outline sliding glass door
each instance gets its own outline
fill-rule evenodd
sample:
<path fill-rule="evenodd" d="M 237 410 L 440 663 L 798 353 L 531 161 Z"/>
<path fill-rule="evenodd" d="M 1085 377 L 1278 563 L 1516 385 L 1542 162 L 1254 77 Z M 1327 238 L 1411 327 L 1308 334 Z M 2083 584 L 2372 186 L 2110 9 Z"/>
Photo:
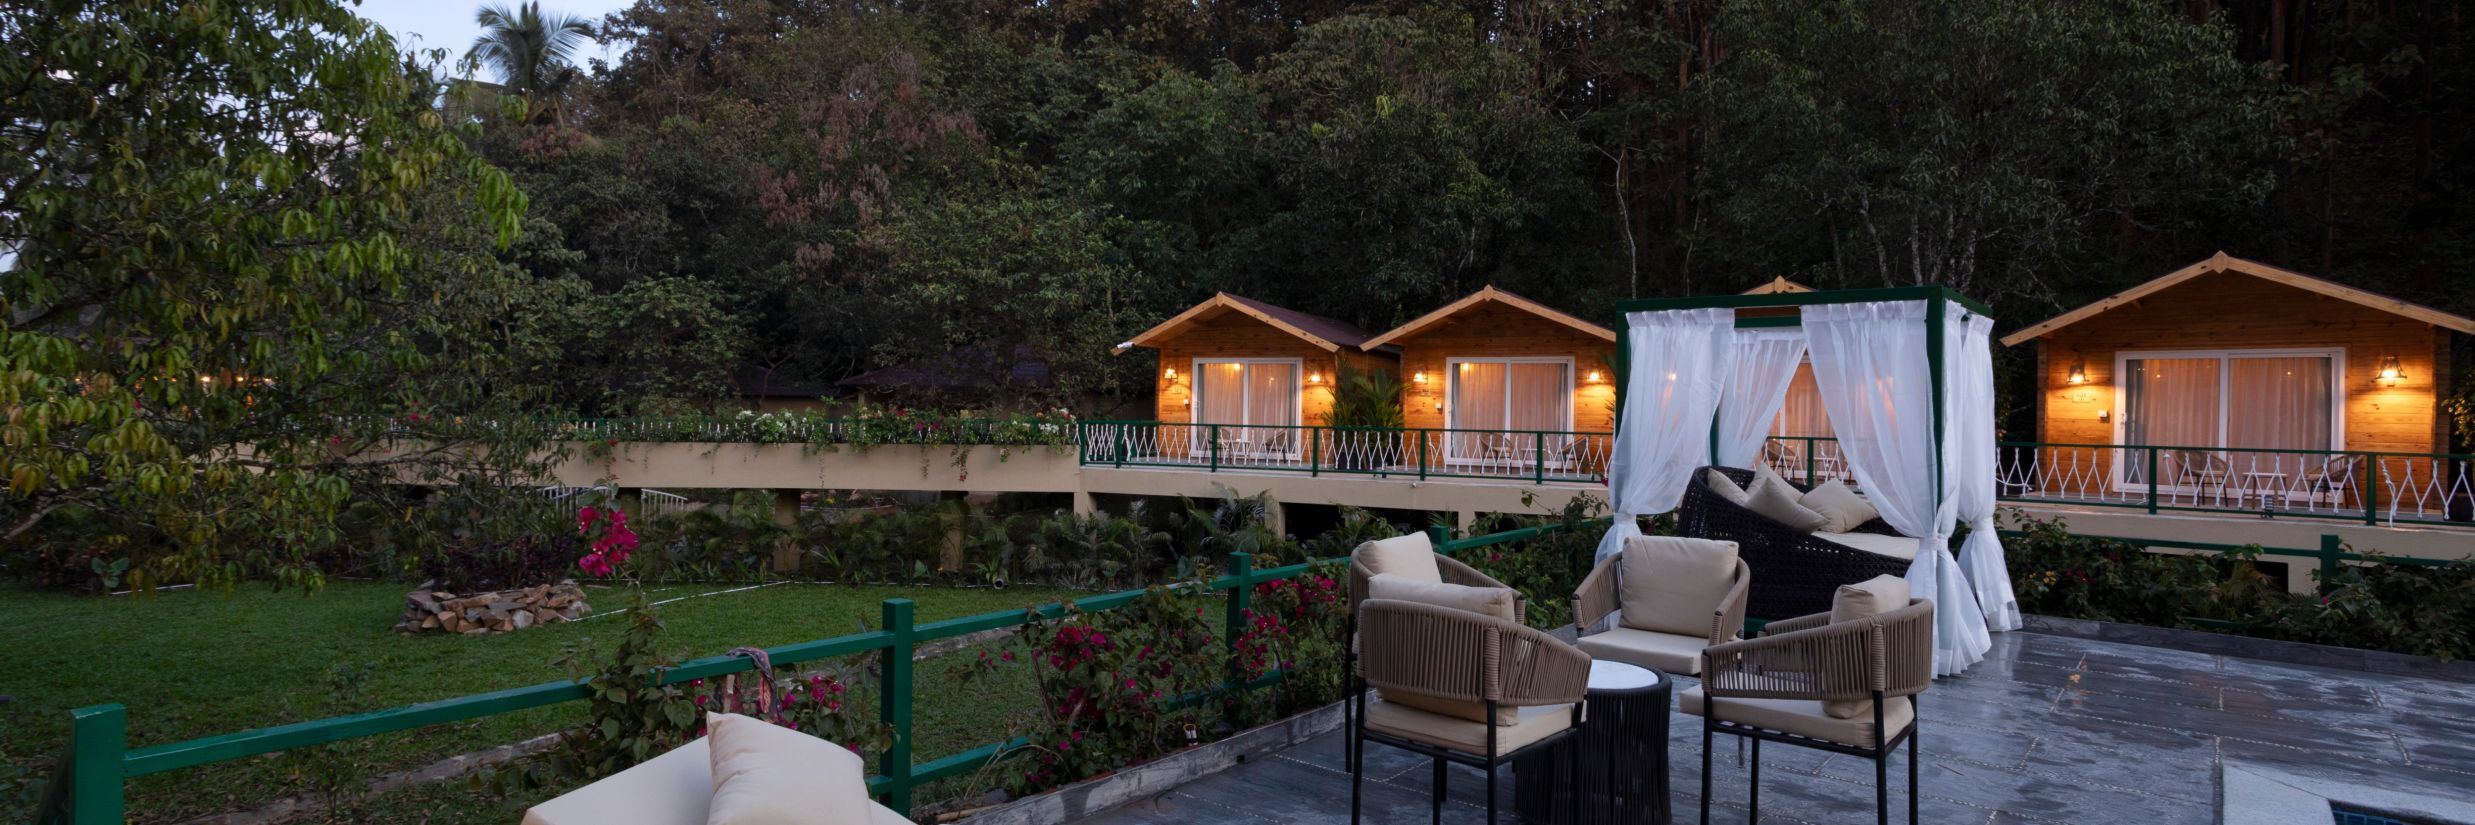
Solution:
<path fill-rule="evenodd" d="M 2307 484 L 2325 469 L 2326 457 L 2318 454 L 2344 445 L 2341 377 L 2342 350 L 2237 350 L 2118 354 L 2117 373 L 2122 381 L 2115 438 L 2120 445 L 2161 448 L 2154 459 L 2158 486 L 2197 495 L 2269 495 Z M 2145 451 L 2123 451 L 2116 476 L 2128 487 L 2146 487 L 2150 463 Z"/>
<path fill-rule="evenodd" d="M 1446 461 L 1459 463 L 1526 465 L 1536 459 L 1559 467 L 1572 425 L 1572 363 L 1565 358 L 1452 358 L 1448 360 L 1448 398 L 1446 427 L 1455 431 L 1445 440 Z"/>
<path fill-rule="evenodd" d="M 1199 455 L 1213 450 L 1215 437 L 1223 460 L 1265 459 L 1293 460 L 1299 456 L 1299 437 L 1296 428 L 1302 412 L 1298 376 L 1302 365 L 1298 359 L 1199 359 L 1195 362 L 1196 390 L 1194 449 Z"/>

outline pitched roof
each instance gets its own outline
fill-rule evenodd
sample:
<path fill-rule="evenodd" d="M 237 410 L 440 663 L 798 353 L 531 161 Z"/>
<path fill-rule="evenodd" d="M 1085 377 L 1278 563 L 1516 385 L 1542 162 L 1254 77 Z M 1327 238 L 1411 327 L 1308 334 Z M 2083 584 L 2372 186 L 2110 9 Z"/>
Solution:
<path fill-rule="evenodd" d="M 1463 311 L 1484 303 L 1492 302 L 1519 309 L 1611 342 L 1617 339 L 1614 331 L 1489 284 L 1473 293 L 1398 327 L 1383 333 L 1365 342 L 1364 348 L 1371 350 L 1419 333 L 1443 322 Z"/>
<path fill-rule="evenodd" d="M 2409 318 L 2462 333 L 2475 334 L 2475 320 L 2303 274 L 2218 252 L 2210 258 L 2007 335 L 2000 340 L 2007 346 L 2017 345 L 2204 275 L 2220 273 L 2243 274 Z"/>
<path fill-rule="evenodd" d="M 1219 292 L 1210 298 L 1113 348 L 1113 353 L 1120 354 L 1132 348 L 1153 346 L 1161 339 L 1174 336 L 1192 324 L 1229 312 L 1239 312 L 1329 351 L 1337 351 L 1343 347 L 1360 347 L 1369 337 L 1365 331 L 1342 321 L 1273 305 L 1259 300 Z"/>
<path fill-rule="evenodd" d="M 1814 288 L 1781 276 L 1773 278 L 1769 281 L 1740 293 L 1747 295 L 1814 292 Z"/>

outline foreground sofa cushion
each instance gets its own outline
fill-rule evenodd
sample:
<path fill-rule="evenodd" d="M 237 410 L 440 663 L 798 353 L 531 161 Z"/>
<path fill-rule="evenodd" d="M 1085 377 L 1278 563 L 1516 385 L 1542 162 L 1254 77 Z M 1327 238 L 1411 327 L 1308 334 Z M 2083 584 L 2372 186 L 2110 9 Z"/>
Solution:
<path fill-rule="evenodd" d="M 522 819 L 523 825 L 706 825 L 712 798 L 713 778 L 708 740 L 700 738 L 624 771 L 529 808 Z M 865 801 L 868 825 L 911 825 L 904 817 L 872 801 Z"/>
<path fill-rule="evenodd" d="M 713 783 L 708 825 L 870 825 L 864 760 L 843 746 L 744 715 L 708 713 L 706 717 Z"/>

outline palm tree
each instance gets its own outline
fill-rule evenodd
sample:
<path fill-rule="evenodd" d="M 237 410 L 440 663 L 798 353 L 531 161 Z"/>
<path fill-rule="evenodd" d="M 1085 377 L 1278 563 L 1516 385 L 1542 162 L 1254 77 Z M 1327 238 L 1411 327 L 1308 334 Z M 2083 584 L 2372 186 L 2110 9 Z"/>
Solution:
<path fill-rule="evenodd" d="M 591 24 L 584 18 L 558 13 L 543 15 L 538 2 L 525 2 L 512 9 L 503 5 L 485 5 L 477 11 L 477 21 L 484 31 L 469 50 L 467 58 L 495 70 L 506 92 L 520 96 L 554 98 L 576 73 L 571 61 L 583 43 L 593 38 Z"/>

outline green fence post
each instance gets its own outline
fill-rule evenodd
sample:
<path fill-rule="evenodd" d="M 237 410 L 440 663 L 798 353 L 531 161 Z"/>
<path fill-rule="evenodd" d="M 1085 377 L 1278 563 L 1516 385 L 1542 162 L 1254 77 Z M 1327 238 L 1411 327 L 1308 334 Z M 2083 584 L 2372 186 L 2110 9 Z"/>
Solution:
<path fill-rule="evenodd" d="M 2374 455 L 2366 455 L 2366 465 L 2369 470 L 2366 474 L 2365 485 L 2361 497 L 2364 503 L 2364 523 L 2368 526 L 2377 526 L 2377 493 L 2382 484 L 2381 480 L 2385 473 L 2385 468 L 2380 456 Z"/>
<path fill-rule="evenodd" d="M 1254 582 L 1251 554 L 1233 551 L 1228 557 L 1229 571 L 1236 581 L 1226 601 L 1224 645 L 1226 650 L 1226 673 L 1223 689 L 1232 693 L 1245 689 L 1244 673 L 1239 657 L 1238 639 L 1247 626 L 1246 614 L 1251 605 L 1251 595 Z M 1232 708 L 1224 697 L 1223 713 L 1233 712 Z M 1231 718 L 1232 725 L 1239 724 L 1243 721 Z"/>
<path fill-rule="evenodd" d="M 1817 442 L 1812 437 L 1805 437 L 1803 450 L 1805 467 L 1805 481 L 1808 487 L 1816 485 L 1816 457 L 1814 453 L 1817 448 Z"/>
<path fill-rule="evenodd" d="M 2158 482 L 2159 460 L 2158 451 L 2154 446 L 2147 448 L 2146 472 L 2147 492 L 2147 513 L 2154 514 L 2158 512 Z"/>
<path fill-rule="evenodd" d="M 1216 472 L 1218 468 L 1220 448 L 1219 425 L 1210 423 L 1207 427 L 1207 435 L 1209 450 L 1209 472 Z"/>
<path fill-rule="evenodd" d="M 2320 592 L 2326 592 L 2331 585 L 2343 552 L 2343 542 L 2340 536 L 2333 534 L 2324 534 L 2321 538 L 2320 547 L 2317 553 L 2319 564 L 2318 583 Z"/>
<path fill-rule="evenodd" d="M 1122 468 L 1126 460 L 1129 447 L 1126 431 L 1129 425 L 1120 423 L 1111 426 L 1115 436 L 1115 463 L 1118 468 Z"/>
<path fill-rule="evenodd" d="M 912 803 L 912 763 L 914 676 L 914 603 L 908 599 L 884 599 L 881 616 L 882 627 L 894 637 L 885 651 L 882 669 L 880 711 L 881 721 L 893 731 L 891 742 L 879 760 L 879 771 L 888 778 L 884 805 L 908 818 Z"/>
<path fill-rule="evenodd" d="M 1416 431 L 1420 448 L 1418 452 L 1419 458 L 1418 463 L 1419 477 L 1423 482 L 1427 477 L 1429 456 L 1427 431 L 1423 429 Z"/>
<path fill-rule="evenodd" d="M 1546 454 L 1544 450 L 1544 431 L 1535 431 L 1534 436 L 1534 483 L 1544 484 L 1544 462 Z"/>
<path fill-rule="evenodd" d="M 1435 525 L 1431 524 L 1426 529 L 1435 552 L 1449 555 L 1446 546 L 1452 539 L 1450 529 L 1442 525 Z"/>
<path fill-rule="evenodd" d="M 1315 427 L 1309 429 L 1310 439 L 1309 455 L 1310 459 L 1310 477 L 1320 476 L 1320 434 L 1323 428 Z"/>
<path fill-rule="evenodd" d="M 69 815 L 66 820 L 71 825 L 117 825 L 125 820 L 125 794 L 123 759 L 126 743 L 126 719 L 124 707 L 117 703 L 74 709 L 68 783 Z"/>

